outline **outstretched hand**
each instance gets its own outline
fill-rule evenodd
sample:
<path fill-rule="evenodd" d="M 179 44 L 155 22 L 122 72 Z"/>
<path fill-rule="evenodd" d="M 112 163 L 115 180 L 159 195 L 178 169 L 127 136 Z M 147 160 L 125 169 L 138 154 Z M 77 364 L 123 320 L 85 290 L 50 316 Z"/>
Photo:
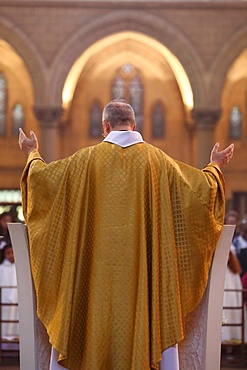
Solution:
<path fill-rule="evenodd" d="M 30 131 L 30 135 L 31 139 L 28 138 L 25 134 L 21 128 L 19 130 L 19 145 L 21 150 L 27 155 L 29 155 L 31 151 L 36 150 L 38 150 L 38 141 L 36 136 L 34 132 L 32 131 Z"/>
<path fill-rule="evenodd" d="M 220 143 L 219 145 L 218 141 L 214 146 L 211 152 L 210 161 L 215 163 L 221 168 L 227 164 L 231 159 L 233 155 L 234 149 L 234 144 L 229 145 L 227 148 L 221 151 L 218 151 Z"/>

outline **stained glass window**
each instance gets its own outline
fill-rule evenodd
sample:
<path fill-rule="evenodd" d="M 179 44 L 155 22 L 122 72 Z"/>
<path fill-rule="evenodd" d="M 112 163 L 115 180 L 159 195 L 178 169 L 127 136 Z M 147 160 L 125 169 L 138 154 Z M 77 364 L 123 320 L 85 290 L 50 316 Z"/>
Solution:
<path fill-rule="evenodd" d="M 127 62 L 122 67 L 117 70 L 115 78 L 112 85 L 112 98 L 114 99 L 118 98 L 123 99 L 130 104 L 133 108 L 135 112 L 137 128 L 136 127 L 137 131 L 141 132 L 143 123 L 143 85 L 138 71 L 132 64 Z"/>
<path fill-rule="evenodd" d="M 165 116 L 163 107 L 160 102 L 157 102 L 154 107 L 153 111 L 152 112 L 152 137 L 155 138 L 163 138 L 165 135 Z"/>
<path fill-rule="evenodd" d="M 125 63 L 121 68 L 121 69 L 126 75 L 131 74 L 134 70 L 134 66 L 130 63 Z"/>
<path fill-rule="evenodd" d="M 102 136 L 102 129 L 101 125 L 102 125 L 101 121 L 102 117 L 102 109 L 100 105 L 97 101 L 95 101 L 92 106 L 90 112 L 90 119 L 89 132 L 89 136 L 93 138 L 97 138 Z"/>
<path fill-rule="evenodd" d="M 242 134 L 242 116 L 240 111 L 238 107 L 234 105 L 230 114 L 229 123 L 229 135 L 231 139 L 240 139 Z"/>
<path fill-rule="evenodd" d="M 143 115 L 143 105 L 142 107 L 143 99 L 143 88 L 142 84 L 138 75 L 136 75 L 138 74 L 134 75 L 130 82 L 129 89 L 129 94 L 130 96 L 129 101 L 135 112 L 136 124 L 136 130 L 140 132 L 142 131 Z"/>
<path fill-rule="evenodd" d="M 126 99 L 126 83 L 122 77 L 121 75 L 117 75 L 115 78 L 112 88 L 112 95 L 113 99 L 117 99 L 115 98 L 122 99 Z"/>
<path fill-rule="evenodd" d="M 0 72 L 0 134 L 1 136 L 6 134 L 7 120 L 7 82 L 5 77 L 3 73 Z"/>
<path fill-rule="evenodd" d="M 25 120 L 23 108 L 22 104 L 18 103 L 14 106 L 14 108 L 12 112 L 12 131 L 14 135 L 18 135 L 19 133 L 19 128 L 24 128 L 24 118 Z"/>

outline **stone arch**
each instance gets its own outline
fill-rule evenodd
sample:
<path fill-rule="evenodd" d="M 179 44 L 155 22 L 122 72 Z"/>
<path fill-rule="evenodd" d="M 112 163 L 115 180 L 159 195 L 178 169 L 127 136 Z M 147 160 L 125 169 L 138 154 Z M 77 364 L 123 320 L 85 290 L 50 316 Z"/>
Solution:
<path fill-rule="evenodd" d="M 12 46 L 15 51 L 23 60 L 30 74 L 33 86 L 34 92 L 34 96 L 35 102 L 38 102 L 38 104 L 45 104 L 46 102 L 44 100 L 46 95 L 46 75 L 45 66 L 42 57 L 38 51 L 28 38 L 18 27 L 2 17 L 0 17 L 0 34 L 2 39 Z"/>
<path fill-rule="evenodd" d="M 233 63 L 238 57 L 242 51 L 246 48 L 247 32 L 247 25 L 233 35 L 229 41 L 225 44 L 219 52 L 217 57 L 215 61 L 210 70 L 210 83 L 211 95 L 210 93 L 211 100 L 211 104 L 215 106 L 215 102 L 219 107 L 221 104 L 221 100 L 223 88 L 227 74 L 229 69 Z"/>
<path fill-rule="evenodd" d="M 90 22 L 90 26 L 84 26 L 75 34 L 71 38 L 64 46 L 57 55 L 51 67 L 52 84 L 49 88 L 51 101 L 55 103 L 61 102 L 61 97 L 64 84 L 69 72 L 77 58 L 81 56 L 84 51 L 89 47 L 101 39 L 114 34 L 126 31 L 130 31 L 143 34 L 158 41 L 168 49 L 179 61 L 183 67 L 188 77 L 191 84 L 193 93 L 199 103 L 205 101 L 206 91 L 205 83 L 202 79 L 204 67 L 201 59 L 193 47 L 180 31 L 169 23 L 164 23 L 164 21 L 158 17 L 147 14 L 141 17 L 131 14 L 131 12 L 125 11 L 129 14 L 124 15 L 120 12 L 115 14 L 114 19 L 108 14 L 100 18 L 96 17 L 94 21 Z"/>

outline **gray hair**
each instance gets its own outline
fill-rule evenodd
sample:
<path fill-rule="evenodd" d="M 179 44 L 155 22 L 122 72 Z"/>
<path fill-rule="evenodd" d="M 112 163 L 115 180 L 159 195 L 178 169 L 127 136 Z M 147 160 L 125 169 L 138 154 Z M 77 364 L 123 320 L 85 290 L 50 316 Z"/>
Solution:
<path fill-rule="evenodd" d="M 103 111 L 103 117 L 102 115 L 103 121 L 107 120 L 111 126 L 113 128 L 117 126 L 128 126 L 133 127 L 135 123 L 135 114 L 133 109 L 130 104 L 128 104 L 123 100 L 119 99 L 115 99 L 108 103 L 105 107 Z"/>

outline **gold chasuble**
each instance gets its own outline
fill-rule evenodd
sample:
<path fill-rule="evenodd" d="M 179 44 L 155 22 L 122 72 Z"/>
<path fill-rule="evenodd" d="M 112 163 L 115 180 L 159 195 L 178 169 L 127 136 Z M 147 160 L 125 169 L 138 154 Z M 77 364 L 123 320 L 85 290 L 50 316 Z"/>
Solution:
<path fill-rule="evenodd" d="M 24 214 L 29 234 L 31 264 L 37 299 L 37 313 L 47 330 L 51 344 L 59 353 L 59 363 L 70 370 L 141 370 L 158 369 L 162 351 L 184 339 L 183 324 L 185 316 L 197 307 L 205 290 L 213 254 L 223 226 L 224 210 L 224 181 L 218 166 L 212 163 L 200 170 L 172 159 L 162 151 L 144 142 L 124 148 L 110 142 L 103 142 L 98 145 L 83 149 L 68 158 L 46 164 L 36 150 L 30 153 L 21 181 Z"/>

